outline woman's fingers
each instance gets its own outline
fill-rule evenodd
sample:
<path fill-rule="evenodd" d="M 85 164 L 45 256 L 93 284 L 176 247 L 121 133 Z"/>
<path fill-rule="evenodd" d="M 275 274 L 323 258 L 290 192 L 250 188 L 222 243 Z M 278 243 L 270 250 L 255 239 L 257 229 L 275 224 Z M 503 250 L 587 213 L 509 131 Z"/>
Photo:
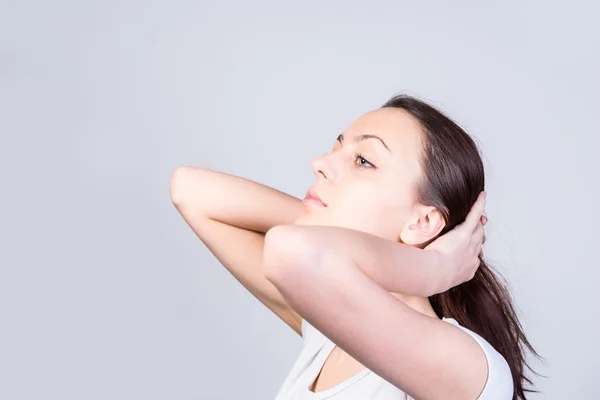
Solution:
<path fill-rule="evenodd" d="M 484 215 L 482 215 L 481 218 L 481 222 L 484 227 L 488 220 L 486 216 Z M 483 238 L 482 240 L 482 244 L 484 244 L 486 240 L 485 230 L 484 232 Z"/>
<path fill-rule="evenodd" d="M 474 242 L 476 246 L 480 246 L 484 243 L 485 239 L 485 231 L 483 225 L 483 223 L 479 222 L 472 236 Z"/>
<path fill-rule="evenodd" d="M 482 215 L 485 208 L 486 197 L 486 193 L 482 191 L 479 195 L 477 200 L 473 205 L 466 218 L 464 223 L 465 229 L 470 232 L 474 231 L 477 227 L 477 224 L 481 222 L 480 220 Z"/>

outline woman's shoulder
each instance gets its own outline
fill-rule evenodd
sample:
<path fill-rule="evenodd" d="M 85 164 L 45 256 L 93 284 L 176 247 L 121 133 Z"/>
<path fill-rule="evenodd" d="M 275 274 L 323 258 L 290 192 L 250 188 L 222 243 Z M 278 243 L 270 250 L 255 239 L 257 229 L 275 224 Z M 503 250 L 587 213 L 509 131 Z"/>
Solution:
<path fill-rule="evenodd" d="M 512 399 L 514 389 L 513 380 L 510 368 L 504 357 L 485 339 L 478 334 L 467 328 L 461 325 L 458 321 L 453 318 L 442 318 L 443 321 L 453 324 L 467 333 L 476 340 L 482 349 L 486 357 L 488 365 L 488 378 L 483 391 L 479 398 L 480 400 L 491 399 Z"/>

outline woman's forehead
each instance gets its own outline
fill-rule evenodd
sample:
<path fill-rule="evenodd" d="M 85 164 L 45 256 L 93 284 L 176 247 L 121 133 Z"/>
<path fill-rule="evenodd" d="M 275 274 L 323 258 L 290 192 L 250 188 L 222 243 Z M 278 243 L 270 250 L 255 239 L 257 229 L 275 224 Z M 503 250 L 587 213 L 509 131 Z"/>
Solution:
<path fill-rule="evenodd" d="M 404 110 L 396 108 L 381 108 L 369 112 L 361 116 L 350 125 L 344 134 L 346 139 L 359 135 L 369 134 L 378 136 L 384 141 L 394 155 L 406 161 L 416 161 L 421 153 L 422 147 L 421 138 L 422 140 L 421 129 L 416 119 Z"/>

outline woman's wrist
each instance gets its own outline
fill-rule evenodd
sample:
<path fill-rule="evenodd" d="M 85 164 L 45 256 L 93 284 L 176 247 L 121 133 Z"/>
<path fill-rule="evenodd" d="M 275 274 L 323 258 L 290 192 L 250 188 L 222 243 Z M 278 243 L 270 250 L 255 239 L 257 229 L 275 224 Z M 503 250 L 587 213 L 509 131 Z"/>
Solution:
<path fill-rule="evenodd" d="M 425 298 L 446 291 L 448 288 L 449 276 L 448 278 L 449 268 L 445 268 L 444 260 L 442 254 L 437 251 L 424 249 L 422 252 L 423 258 L 423 265 L 427 267 L 427 271 L 429 271 L 430 275 L 429 277 L 424 277 L 429 284 L 426 287 Z"/>

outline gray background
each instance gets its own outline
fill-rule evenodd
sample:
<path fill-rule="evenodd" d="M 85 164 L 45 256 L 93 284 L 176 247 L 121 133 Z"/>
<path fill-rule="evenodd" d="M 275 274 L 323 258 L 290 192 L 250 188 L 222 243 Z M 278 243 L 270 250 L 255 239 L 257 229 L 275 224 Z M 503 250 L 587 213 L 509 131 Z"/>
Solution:
<path fill-rule="evenodd" d="M 2 178 L 0 277 L 0 399 L 272 399 L 300 351 L 302 339 L 253 297 L 214 259 L 171 205 L 167 186 L 172 172 L 181 164 L 205 166 L 250 178 L 300 197 L 314 180 L 309 161 L 331 148 L 337 135 L 362 113 L 377 107 L 398 91 L 416 95 L 440 107 L 476 137 L 485 156 L 488 196 L 487 256 L 509 279 L 528 337 L 548 362 L 534 364 L 548 379 L 534 379 L 544 393 L 532 399 L 596 399 L 600 354 L 598 347 L 598 148 L 600 102 L 598 5 L 580 2 L 510 1 L 494 2 L 315 2 L 140 2 L 116 1 L 1 2 L 0 11 L 0 173 Z"/>

